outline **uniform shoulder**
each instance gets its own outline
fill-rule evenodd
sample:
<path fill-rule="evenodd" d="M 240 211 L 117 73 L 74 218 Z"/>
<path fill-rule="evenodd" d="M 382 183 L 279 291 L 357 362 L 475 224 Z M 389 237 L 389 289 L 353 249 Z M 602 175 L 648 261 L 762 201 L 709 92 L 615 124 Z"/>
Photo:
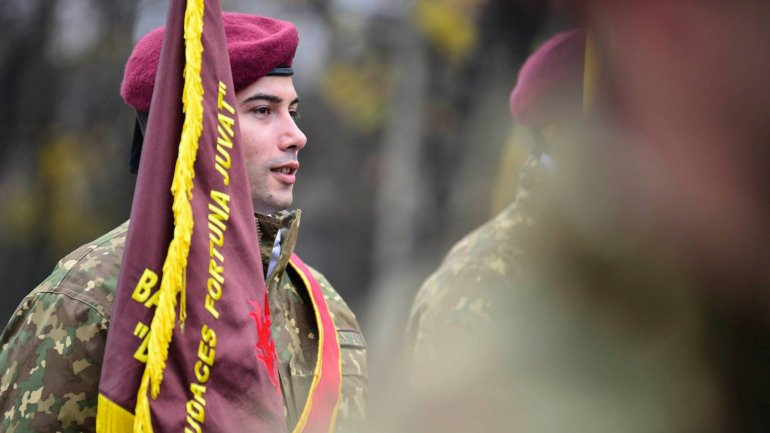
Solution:
<path fill-rule="evenodd" d="M 519 183 L 515 200 L 494 217 L 466 235 L 451 248 L 440 265 L 425 282 L 418 292 L 415 306 L 436 303 L 448 292 L 458 295 L 461 303 L 465 294 L 477 298 L 482 295 L 479 291 L 502 288 L 512 285 L 523 274 L 525 267 L 525 249 L 531 242 L 531 236 L 535 233 L 539 213 L 537 199 L 545 168 L 539 159 L 530 156 L 520 170 Z"/>
<path fill-rule="evenodd" d="M 324 296 L 324 298 L 335 317 L 335 321 L 339 329 L 340 325 L 337 316 L 341 319 L 346 322 L 354 323 L 357 329 L 357 320 L 353 312 L 343 298 L 334 288 L 326 277 L 319 271 L 311 266 L 308 266 L 313 278 L 318 282 Z"/>
<path fill-rule="evenodd" d="M 524 241 L 531 222 L 528 215 L 521 210 L 521 202 L 514 202 L 495 217 L 469 233 L 454 245 L 436 270 L 429 276 L 418 290 L 413 303 L 407 328 L 407 341 L 418 352 L 424 352 L 431 335 L 444 329 L 457 326 L 461 329 L 473 325 L 482 325 L 488 322 L 491 316 L 496 296 L 514 289 L 522 276 L 525 266 Z"/>
<path fill-rule="evenodd" d="M 329 302 L 337 303 L 345 308 L 349 308 L 344 300 L 334 288 L 326 277 L 319 271 L 312 266 L 308 266 L 309 271 L 310 270 L 313 277 L 319 284 L 323 292 L 325 299 Z"/>
<path fill-rule="evenodd" d="M 0 387 L 0 405 L 5 415 L 0 423 L 0 431 L 90 431 L 96 411 L 99 379 L 113 297 L 122 255 L 127 223 L 96 240 L 80 247 L 62 259 L 55 267 L 51 275 L 29 294 L 25 298 L 17 308 L 0 336 Z"/>
<path fill-rule="evenodd" d="M 342 344 L 348 344 L 352 347 L 365 348 L 366 344 L 357 319 L 355 314 L 342 297 L 334 288 L 325 276 L 315 268 L 308 266 L 313 278 L 317 281 L 321 289 L 338 331 L 338 334 Z"/>
<path fill-rule="evenodd" d="M 517 232 L 527 223 L 517 211 L 516 204 L 512 204 L 495 217 L 473 230 L 453 245 L 437 269 L 428 277 L 418 293 L 418 298 L 436 299 L 438 290 L 462 289 L 473 291 L 491 281 L 519 274 L 521 270 L 519 256 L 523 253 Z"/>
<path fill-rule="evenodd" d="M 113 300 L 123 253 L 128 225 L 127 221 L 116 228 L 95 240 L 81 246 L 63 258 L 56 264 L 52 273 L 26 297 L 22 303 L 34 298 L 52 296 L 70 299 L 85 304 L 96 311 L 108 320 Z"/>

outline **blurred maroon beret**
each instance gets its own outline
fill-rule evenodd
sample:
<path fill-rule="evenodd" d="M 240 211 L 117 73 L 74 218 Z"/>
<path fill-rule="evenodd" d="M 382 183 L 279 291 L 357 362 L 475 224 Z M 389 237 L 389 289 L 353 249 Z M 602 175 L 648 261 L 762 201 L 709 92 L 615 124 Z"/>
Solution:
<path fill-rule="evenodd" d="M 274 70 L 278 70 L 280 75 L 290 75 L 292 62 L 298 42 L 298 34 L 293 24 L 289 22 L 261 16 L 237 13 L 222 13 L 235 90 L 238 91 Z M 141 38 L 134 49 L 126 64 L 121 90 L 121 95 L 126 103 L 143 112 L 149 111 L 162 43 L 164 26 L 151 31 Z"/>
<path fill-rule="evenodd" d="M 538 128 L 560 119 L 582 115 L 582 96 L 585 56 L 586 32 L 583 28 L 556 34 L 544 43 L 526 60 L 519 73 L 517 82 L 510 96 L 510 108 L 514 119 L 521 125 Z"/>

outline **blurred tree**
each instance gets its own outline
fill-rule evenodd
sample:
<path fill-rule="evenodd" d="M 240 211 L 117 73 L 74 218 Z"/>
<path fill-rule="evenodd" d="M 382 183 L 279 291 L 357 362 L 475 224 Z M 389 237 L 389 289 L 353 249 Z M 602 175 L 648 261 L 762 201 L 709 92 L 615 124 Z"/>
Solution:
<path fill-rule="evenodd" d="M 55 2 L 29 0 L 3 2 L 0 6 L 0 90 L 3 103 L 0 108 L 0 190 L 4 198 L 0 206 L 0 266 L 5 277 L 8 296 L 0 309 L 0 317 L 7 318 L 21 298 L 49 272 L 58 258 L 129 215 L 132 179 L 126 170 L 131 130 L 130 110 L 124 107 L 118 93 L 123 63 L 131 47 L 131 34 L 135 11 L 133 3 L 102 2 L 87 0 L 62 0 Z"/>

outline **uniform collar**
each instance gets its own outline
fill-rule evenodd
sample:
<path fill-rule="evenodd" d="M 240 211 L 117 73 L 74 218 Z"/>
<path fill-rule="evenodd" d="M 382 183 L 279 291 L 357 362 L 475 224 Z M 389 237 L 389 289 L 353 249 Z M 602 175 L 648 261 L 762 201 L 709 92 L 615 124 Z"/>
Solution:
<path fill-rule="evenodd" d="M 292 211 L 281 211 L 277 213 L 269 215 L 260 214 L 255 212 L 256 225 L 259 238 L 261 259 L 262 259 L 263 269 L 266 273 L 277 233 L 281 230 L 281 253 L 274 271 L 274 275 L 280 277 L 283 273 L 296 244 L 301 216 L 301 210 L 294 210 Z"/>

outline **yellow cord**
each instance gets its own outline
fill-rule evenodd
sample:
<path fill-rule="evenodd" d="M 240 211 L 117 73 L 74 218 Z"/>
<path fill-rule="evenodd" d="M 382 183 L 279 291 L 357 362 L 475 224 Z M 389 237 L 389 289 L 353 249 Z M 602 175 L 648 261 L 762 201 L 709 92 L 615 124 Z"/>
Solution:
<path fill-rule="evenodd" d="M 171 190 L 173 195 L 174 233 L 163 267 L 158 304 L 150 328 L 148 347 L 148 359 L 137 396 L 136 416 L 134 426 L 134 433 L 152 433 L 152 428 L 148 392 L 148 387 L 153 398 L 157 398 L 162 380 L 175 323 L 177 296 L 180 296 L 179 321 L 181 327 L 186 317 L 186 301 L 185 290 L 187 261 L 194 224 L 191 205 L 195 160 L 197 155 L 198 143 L 203 127 L 203 87 L 201 79 L 201 68 L 203 48 L 201 38 L 203 28 L 204 0 L 189 0 L 186 7 L 184 24 L 185 52 L 184 84 L 182 99 L 185 116 Z"/>

